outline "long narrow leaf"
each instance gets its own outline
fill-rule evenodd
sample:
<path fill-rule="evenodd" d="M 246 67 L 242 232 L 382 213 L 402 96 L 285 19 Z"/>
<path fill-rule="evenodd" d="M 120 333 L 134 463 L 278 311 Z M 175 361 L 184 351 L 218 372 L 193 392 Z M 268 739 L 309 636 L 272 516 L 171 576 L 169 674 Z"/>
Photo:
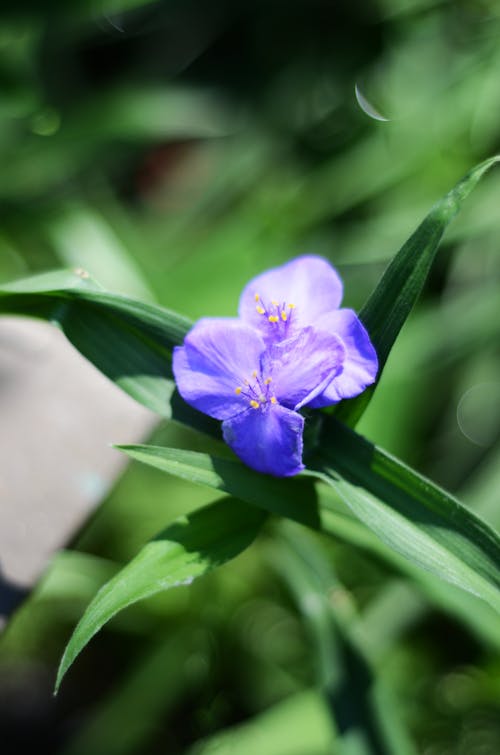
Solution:
<path fill-rule="evenodd" d="M 366 326 L 378 354 L 380 367 L 378 381 L 389 354 L 399 333 L 415 304 L 425 284 L 437 251 L 441 239 L 447 227 L 460 210 L 465 200 L 485 173 L 500 160 L 500 156 L 495 156 L 474 167 L 452 190 L 436 203 L 424 220 L 392 260 L 377 286 L 361 310 L 360 317 Z M 335 411 L 336 418 L 353 427 L 365 410 L 376 388 L 376 384 L 354 399 L 340 403 Z"/>
<path fill-rule="evenodd" d="M 155 305 L 147 304 L 119 295 L 103 291 L 88 279 L 70 271 L 61 271 L 39 275 L 0 287 L 0 312 L 37 317 L 57 324 L 76 348 L 104 374 L 135 399 L 161 416 L 171 418 L 215 436 L 219 434 L 218 423 L 194 410 L 182 401 L 176 391 L 171 369 L 171 353 L 174 346 L 182 341 L 192 324 L 187 318 Z"/>
<path fill-rule="evenodd" d="M 258 474 L 237 460 L 224 459 L 202 453 L 159 446 L 143 445 L 119 445 L 117 448 L 136 460 L 193 483 L 203 485 L 235 496 L 246 502 L 262 508 L 271 513 L 287 517 L 313 528 L 319 528 L 319 519 L 315 489 L 311 479 L 303 478 L 287 479 Z"/>
<path fill-rule="evenodd" d="M 300 487 L 309 476 L 318 476 L 333 487 L 358 518 L 388 546 L 418 566 L 477 595 L 491 604 L 496 610 L 500 610 L 500 540 L 495 532 L 448 494 L 342 425 L 335 423 L 335 431 L 328 444 L 335 449 L 328 458 L 318 457 L 313 471 L 293 480 L 279 479 L 256 474 L 237 461 L 216 458 L 202 453 L 152 446 L 119 446 L 132 458 L 184 479 L 230 493 L 256 505 L 314 528 L 321 526 L 317 503 L 312 491 Z M 352 528 L 352 522 L 343 522 L 344 529 Z"/>
<path fill-rule="evenodd" d="M 76 657 L 97 631 L 117 613 L 127 607 L 156 593 L 184 584 L 189 584 L 196 578 L 235 557 L 251 544 L 258 533 L 266 517 L 263 511 L 230 498 L 226 498 L 178 519 L 164 531 L 144 546 L 137 556 L 99 590 L 78 624 L 67 646 L 59 667 L 56 684 L 56 693 L 64 676 Z"/>
<path fill-rule="evenodd" d="M 478 638 L 495 652 L 500 651 L 500 616 L 489 604 L 472 594 L 439 579 L 385 544 L 373 531 L 368 529 L 340 499 L 331 486 L 321 486 L 317 489 L 322 531 L 331 536 L 369 553 L 377 559 L 382 561 L 414 584 L 417 590 L 425 596 L 426 602 L 421 602 L 422 612 L 427 608 L 427 602 L 442 612 L 446 613 L 465 626 Z"/>
<path fill-rule="evenodd" d="M 399 461 L 336 421 L 329 421 L 325 433 L 325 444 L 314 465 L 325 481 L 333 487 L 358 518 L 362 521 L 390 547 L 424 569 L 486 600 L 494 608 L 500 612 L 500 539 L 497 533 L 449 494 Z"/>
<path fill-rule="evenodd" d="M 386 755 L 415 755 L 415 749 L 398 713 L 397 702 L 381 668 L 377 668 L 352 630 L 351 608 L 344 610 L 341 600 L 333 606 L 330 594 L 340 586 L 332 567 L 321 548 L 320 544 L 305 531 L 289 524 L 280 528 L 278 537 L 270 553 L 270 560 L 288 586 L 303 616 L 304 623 L 309 632 L 312 653 L 316 655 L 318 680 L 328 699 L 337 733 L 335 741 L 339 754 L 348 753 L 378 753 Z M 386 704 L 380 706 L 380 695 Z"/>

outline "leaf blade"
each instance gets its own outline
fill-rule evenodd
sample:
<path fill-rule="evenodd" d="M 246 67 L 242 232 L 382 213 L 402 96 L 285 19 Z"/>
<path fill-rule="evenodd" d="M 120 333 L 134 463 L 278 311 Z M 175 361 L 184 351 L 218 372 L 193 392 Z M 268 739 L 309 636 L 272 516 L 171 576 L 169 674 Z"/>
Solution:
<path fill-rule="evenodd" d="M 58 670 L 55 690 L 56 694 L 63 678 L 77 656 L 99 629 L 121 610 L 158 592 L 184 584 L 189 584 L 195 579 L 238 555 L 253 542 L 266 518 L 266 514 L 260 510 L 229 498 L 225 498 L 178 519 L 143 547 L 138 555 L 101 588 L 87 608 L 74 631 L 67 645 Z"/>
<path fill-rule="evenodd" d="M 351 753 L 354 741 L 358 744 L 360 753 L 386 753 L 390 755 L 415 755 L 416 751 L 397 711 L 397 700 L 385 676 L 383 667 L 379 666 L 353 630 L 353 607 L 332 599 L 332 593 L 338 590 L 345 592 L 345 588 L 339 581 L 320 543 L 304 530 L 288 524 L 280 527 L 277 540 L 270 554 L 270 560 L 291 592 L 310 638 L 311 652 L 316 655 L 317 681 L 325 691 L 337 733 L 335 740 L 339 753 Z M 385 704 L 379 704 L 382 696 Z"/>
<path fill-rule="evenodd" d="M 290 481 L 257 474 L 237 461 L 217 459 L 206 454 L 157 446 L 117 446 L 123 451 L 136 460 L 187 480 L 238 496 L 247 502 L 264 508 L 272 513 L 289 518 L 312 529 L 319 529 L 376 554 L 414 581 L 430 595 L 433 602 L 441 602 L 439 588 L 434 589 L 428 572 L 443 577 L 438 569 L 429 569 L 427 564 L 417 559 L 409 559 L 404 549 L 394 549 L 394 543 L 381 536 L 380 527 L 371 526 L 346 497 L 357 486 L 346 481 L 347 490 L 343 490 L 342 499 L 348 506 L 344 515 L 336 516 L 320 488 L 315 498 L 304 488 L 290 500 L 294 488 L 306 480 L 317 476 L 317 471 L 308 471 Z M 485 528 L 487 541 L 493 536 L 494 543 L 492 550 L 496 565 L 498 554 L 498 537 L 485 525 L 457 502 L 460 512 L 465 512 L 464 537 L 470 522 Z M 479 593 L 484 600 L 483 587 L 492 577 L 491 570 L 497 575 L 497 567 L 492 563 L 485 578 L 478 576 L 479 589 L 469 591 Z M 497 589 L 491 585 L 485 589 L 498 610 Z M 456 601 L 451 600 L 446 603 L 454 613 L 457 609 Z M 478 556 L 482 561 L 485 555 L 479 548 Z M 408 518 L 406 526 L 411 527 L 413 523 Z M 436 547 L 445 548 L 438 540 Z M 385 504 L 390 515 L 391 505 Z M 345 428 L 345 432 L 358 436 Z M 439 523 L 447 522 L 443 516 Z M 242 473 L 241 479 L 237 478 L 238 472 Z M 465 546 L 470 543 L 465 536 Z M 340 444 L 345 446 L 345 441 L 341 439 Z M 473 567 L 465 565 L 466 571 Z M 378 449 L 379 454 L 388 455 Z M 425 485 L 433 485 L 426 480 Z"/>
<path fill-rule="evenodd" d="M 326 422 L 325 436 L 327 440 L 313 467 L 327 483 L 333 487 L 357 517 L 387 545 L 422 568 L 484 599 L 500 612 L 500 538 L 495 531 L 445 491 L 381 449 L 376 447 L 339 422 Z"/>
<path fill-rule="evenodd" d="M 76 349 L 104 374 L 128 394 L 148 408 L 161 416 L 176 420 L 215 437 L 220 435 L 219 423 L 193 409 L 181 400 L 176 388 L 171 369 L 171 353 L 174 346 L 181 343 L 193 323 L 186 318 L 167 309 L 101 290 L 92 280 L 70 271 L 56 271 L 35 276 L 0 287 L 0 313 L 37 317 L 57 325 Z"/>
<path fill-rule="evenodd" d="M 136 460 L 193 483 L 203 485 L 234 496 L 252 505 L 263 508 L 270 513 L 287 517 L 313 528 L 319 528 L 319 517 L 313 481 L 308 477 L 279 478 L 257 473 L 237 460 L 221 458 L 203 453 L 161 446 L 141 445 L 117 445 L 116 448 Z"/>
<path fill-rule="evenodd" d="M 334 414 L 338 419 L 351 427 L 355 426 L 367 407 L 375 390 L 392 347 L 399 333 L 421 293 L 436 255 L 440 241 L 448 225 L 461 209 L 463 203 L 486 172 L 500 161 L 500 156 L 494 156 L 473 168 L 440 200 L 433 206 L 429 213 L 391 261 L 378 284 L 359 313 L 360 318 L 368 331 L 379 358 L 379 371 L 376 382 L 356 398 L 342 402 L 334 409 Z"/>

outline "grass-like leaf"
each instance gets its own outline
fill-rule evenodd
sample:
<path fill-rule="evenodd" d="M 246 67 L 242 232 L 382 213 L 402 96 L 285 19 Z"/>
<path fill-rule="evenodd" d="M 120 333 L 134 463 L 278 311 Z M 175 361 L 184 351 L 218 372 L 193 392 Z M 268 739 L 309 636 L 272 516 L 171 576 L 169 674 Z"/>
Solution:
<path fill-rule="evenodd" d="M 319 518 L 315 490 L 311 480 L 306 477 L 290 479 L 273 477 L 255 472 L 237 460 L 221 458 L 203 453 L 152 445 L 119 445 L 117 448 L 136 460 L 190 482 L 207 486 L 216 490 L 233 495 L 246 502 L 262 508 L 271 513 L 286 517 L 312 528 L 319 528 Z"/>
<path fill-rule="evenodd" d="M 484 599 L 500 612 L 500 538 L 496 532 L 448 493 L 395 458 L 367 441 L 340 423 L 329 419 L 324 434 L 325 442 L 313 466 L 327 483 L 331 485 L 359 519 L 391 548 L 422 568 Z"/>
<path fill-rule="evenodd" d="M 281 527 L 269 555 L 270 560 L 288 586 L 300 611 L 310 639 L 311 651 L 315 660 L 317 679 L 325 694 L 337 733 L 335 740 L 339 755 L 350 754 L 353 740 L 360 742 L 359 753 L 383 753 L 387 755 L 415 755 L 415 749 L 398 713 L 397 701 L 384 676 L 383 669 L 377 669 L 374 660 L 352 630 L 352 607 L 331 599 L 332 592 L 345 590 L 339 582 L 319 542 L 303 529 L 288 523 Z"/>
<path fill-rule="evenodd" d="M 317 491 L 322 531 L 335 538 L 367 552 L 413 583 L 413 591 L 425 595 L 426 602 L 422 602 L 422 612 L 429 603 L 469 628 L 472 633 L 495 652 L 500 651 L 500 618 L 498 613 L 487 603 L 471 593 L 436 578 L 432 572 L 423 569 L 415 563 L 386 545 L 379 537 L 354 515 L 330 486 L 321 485 Z"/>
<path fill-rule="evenodd" d="M 328 451 L 316 458 L 312 471 L 292 480 L 259 475 L 237 461 L 221 459 L 201 453 L 155 446 L 120 446 L 130 457 L 173 475 L 232 494 L 269 511 L 295 520 L 314 528 L 321 527 L 316 501 L 304 490 L 297 496 L 297 487 L 311 476 L 317 475 L 334 488 L 356 516 L 388 546 L 421 568 L 478 596 L 500 612 L 500 538 L 493 530 L 446 492 L 400 462 L 339 423 L 333 421 L 324 434 Z"/>
<path fill-rule="evenodd" d="M 219 434 L 217 424 L 187 406 L 176 393 L 170 366 L 171 352 L 174 346 L 181 343 L 192 324 L 188 319 L 166 309 L 103 291 L 86 278 L 70 272 L 45 274 L 0 287 L 0 312 L 28 315 L 49 320 L 58 324 L 75 347 L 98 368 L 131 396 L 160 415 L 172 418 L 213 435 Z M 493 157 L 472 169 L 444 198 L 440 200 L 395 257 L 360 313 L 378 353 L 380 365 L 378 379 L 395 340 L 424 286 L 442 236 L 447 226 L 460 209 L 466 198 L 481 178 L 500 158 Z M 366 408 L 375 389 L 375 384 L 354 399 L 341 402 L 335 409 L 336 416 L 347 425 L 354 426 Z"/>
<path fill-rule="evenodd" d="M 253 542 L 267 515 L 260 509 L 230 498 L 225 498 L 179 519 L 145 545 L 136 557 L 98 591 L 78 624 L 65 650 L 57 675 L 56 693 L 64 676 L 76 657 L 98 630 L 116 614 L 125 608 L 156 593 L 181 585 L 189 584 L 196 578 L 235 557 Z"/>
<path fill-rule="evenodd" d="M 447 227 L 460 210 L 465 200 L 485 173 L 500 160 L 500 156 L 495 156 L 474 167 L 453 189 L 434 205 L 430 212 L 392 260 L 377 286 L 368 299 L 359 314 L 367 329 L 378 354 L 380 367 L 377 382 L 357 397 L 340 403 L 335 410 L 336 417 L 347 425 L 354 426 L 363 414 L 370 401 L 390 352 L 399 333 L 415 304 L 426 282 L 441 239 Z"/>
<path fill-rule="evenodd" d="M 487 600 L 493 607 L 499 608 L 499 537 L 450 496 L 378 449 L 326 419 L 322 445 L 322 456 L 317 459 L 316 473 L 332 485 L 360 520 L 391 548 L 419 566 Z M 74 346 L 121 388 L 153 411 L 214 435 L 219 433 L 218 424 L 187 406 L 176 393 L 171 371 L 171 351 L 182 341 L 192 322 L 168 310 L 103 291 L 84 276 L 69 273 L 45 274 L 0 288 L 0 312 L 29 315 L 57 323 Z M 435 207 L 394 259 L 361 313 L 378 351 L 381 367 L 424 285 L 443 232 L 477 182 L 499 158 L 493 158 L 475 168 Z M 311 480 L 278 480 L 256 474 L 237 462 L 189 452 L 141 447 L 126 447 L 128 455 L 179 476 L 230 493 L 247 502 L 314 527 L 319 527 L 319 516 Z M 335 412 L 347 424 L 355 424 L 370 400 L 373 387 L 356 399 L 341 403 Z"/>
<path fill-rule="evenodd" d="M 187 318 L 158 306 L 143 303 L 127 297 L 103 291 L 91 280 L 69 271 L 59 271 L 40 275 L 0 287 L 0 313 L 26 315 L 47 320 L 59 326 L 71 343 L 104 374 L 135 399 L 161 416 L 171 418 L 215 436 L 219 434 L 218 423 L 194 410 L 182 401 L 176 390 L 171 369 L 171 354 L 174 346 L 181 343 L 192 324 Z"/>

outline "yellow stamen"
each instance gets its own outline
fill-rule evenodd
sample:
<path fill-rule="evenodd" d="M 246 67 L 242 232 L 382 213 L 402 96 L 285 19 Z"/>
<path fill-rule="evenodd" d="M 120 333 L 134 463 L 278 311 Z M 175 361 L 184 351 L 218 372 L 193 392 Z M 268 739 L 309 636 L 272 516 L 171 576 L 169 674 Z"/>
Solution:
<path fill-rule="evenodd" d="M 274 315 L 272 315 L 268 317 L 268 321 L 272 323 L 277 323 L 279 320 L 278 316 Z"/>
<path fill-rule="evenodd" d="M 240 395 L 242 391 L 242 388 L 240 387 L 236 387 L 235 391 L 236 395 Z"/>
<path fill-rule="evenodd" d="M 258 293 L 255 293 L 254 297 L 256 302 L 259 301 L 260 297 Z"/>
<path fill-rule="evenodd" d="M 257 372 L 255 369 L 252 373 L 252 377 L 255 378 L 257 377 Z"/>
<path fill-rule="evenodd" d="M 276 404 L 277 402 L 277 401 L 276 397 L 272 396 L 274 397 L 271 397 L 270 401 L 272 404 Z"/>
<path fill-rule="evenodd" d="M 259 315 L 265 314 L 265 309 L 260 305 L 256 307 L 256 310 Z"/>
<path fill-rule="evenodd" d="M 278 301 L 274 300 L 271 300 L 271 304 L 275 306 L 278 306 Z"/>
<path fill-rule="evenodd" d="M 289 309 L 294 309 L 296 305 L 292 303 L 289 303 L 288 305 Z"/>
<path fill-rule="evenodd" d="M 259 407 L 259 403 L 255 400 L 251 400 L 250 402 L 250 406 L 255 409 L 258 409 Z"/>
<path fill-rule="evenodd" d="M 281 318 L 285 323 L 287 320 L 287 315 L 285 311 L 281 311 Z"/>
<path fill-rule="evenodd" d="M 269 385 L 272 381 L 272 378 L 271 377 L 267 377 L 269 378 L 265 379 L 264 383 L 265 385 Z"/>

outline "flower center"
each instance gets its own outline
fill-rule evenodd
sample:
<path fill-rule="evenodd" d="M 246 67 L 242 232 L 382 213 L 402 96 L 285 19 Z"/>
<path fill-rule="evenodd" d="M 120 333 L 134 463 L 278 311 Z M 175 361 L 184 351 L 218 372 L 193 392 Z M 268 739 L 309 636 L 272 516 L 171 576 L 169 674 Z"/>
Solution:
<path fill-rule="evenodd" d="M 264 379 L 257 370 L 253 370 L 251 379 L 245 379 L 242 386 L 236 386 L 235 391 L 236 395 L 241 396 L 247 400 L 250 407 L 254 409 L 258 409 L 268 404 L 277 404 L 277 399 L 272 393 L 270 386 L 272 382 L 271 376 Z"/>
<path fill-rule="evenodd" d="M 283 302 L 273 299 L 267 304 L 263 301 L 258 293 L 255 293 L 256 310 L 258 314 L 265 317 L 273 326 L 287 329 L 289 323 L 296 305 L 292 303 Z"/>

